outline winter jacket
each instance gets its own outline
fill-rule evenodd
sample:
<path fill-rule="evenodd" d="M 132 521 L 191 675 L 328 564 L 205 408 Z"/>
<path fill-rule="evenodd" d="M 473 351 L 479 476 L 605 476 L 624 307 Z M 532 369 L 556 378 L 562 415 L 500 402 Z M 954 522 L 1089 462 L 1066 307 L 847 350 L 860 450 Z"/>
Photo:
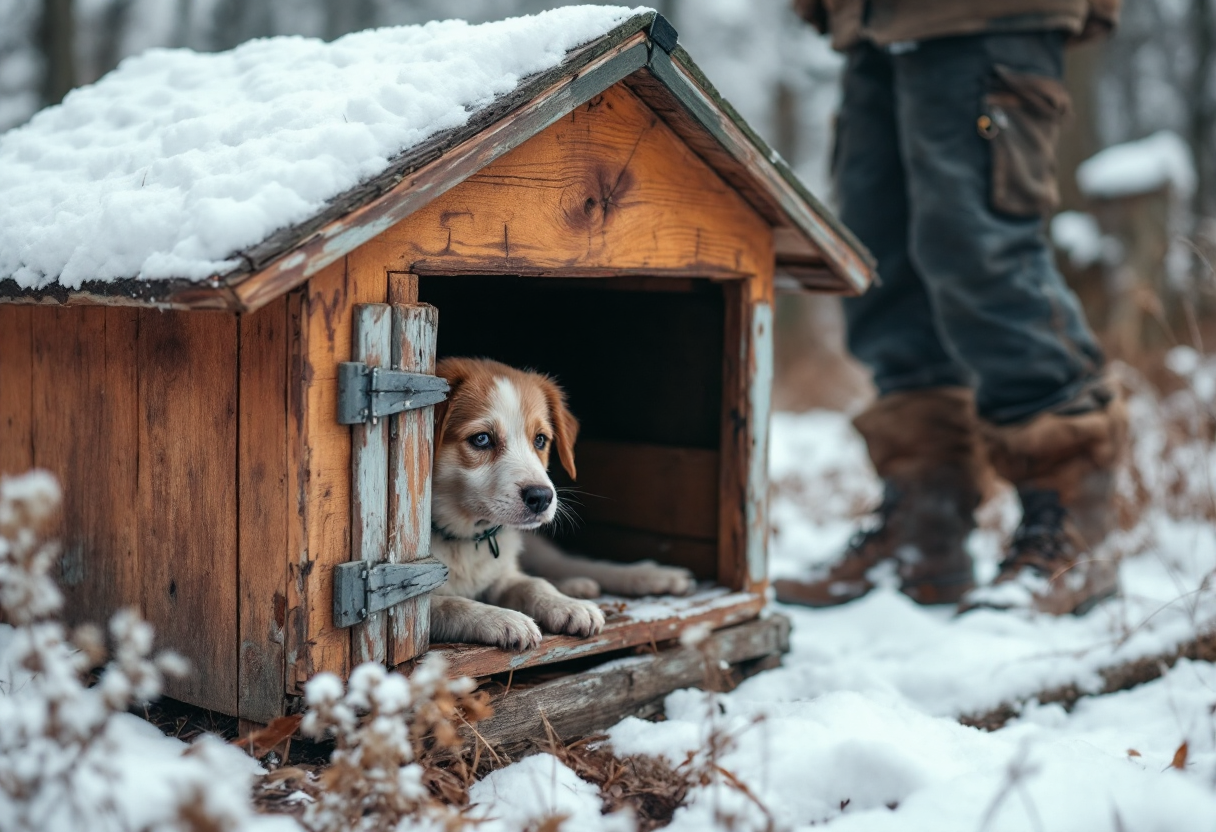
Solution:
<path fill-rule="evenodd" d="M 1116 25 L 1121 0 L 793 0 L 798 14 L 821 31 L 831 33 L 833 48 L 843 51 L 864 39 L 882 47 L 897 42 L 923 40 L 937 37 L 999 31 L 1063 30 L 1080 40 L 1109 32 Z"/>

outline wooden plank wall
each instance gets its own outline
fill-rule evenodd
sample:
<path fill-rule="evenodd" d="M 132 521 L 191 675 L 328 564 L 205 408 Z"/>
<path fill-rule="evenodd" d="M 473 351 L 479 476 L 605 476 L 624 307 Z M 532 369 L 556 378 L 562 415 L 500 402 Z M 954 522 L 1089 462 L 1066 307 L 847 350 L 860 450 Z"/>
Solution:
<path fill-rule="evenodd" d="M 771 275 L 773 256 L 771 227 L 651 109 L 621 84 L 611 88 L 424 207 L 381 236 L 397 245 L 397 253 L 415 273 L 475 274 L 479 273 L 597 275 L 632 273 L 655 277 Z"/>
<path fill-rule="evenodd" d="M 172 313 L 116 307 L 0 307 L 0 467 L 10 473 L 36 466 L 51 470 L 64 485 L 64 553 L 59 574 L 69 622 L 104 622 L 119 608 L 133 605 L 155 626 L 157 647 L 177 650 L 195 666 L 189 678 L 169 682 L 168 695 L 227 713 L 243 712 L 242 696 L 263 698 L 249 706 L 257 719 L 282 709 L 282 656 L 275 644 L 276 615 L 282 621 L 286 533 L 285 377 L 287 370 L 288 305 L 286 300 L 243 321 L 223 312 Z M 238 438 L 250 461 L 242 480 L 237 473 Z M 246 360 L 238 379 L 238 350 Z M 245 554 L 238 575 L 238 545 Z"/>
<path fill-rule="evenodd" d="M 32 308 L 19 306 L 0 306 L 0 474 L 19 474 L 31 468 L 33 463 L 32 424 Z"/>
<path fill-rule="evenodd" d="M 376 243 L 370 243 L 312 278 L 298 297 L 298 338 L 292 346 L 291 388 L 289 392 L 289 455 L 291 491 L 290 509 L 286 651 L 288 693 L 300 693 L 303 683 L 317 672 L 328 671 L 345 676 L 351 668 L 351 631 L 332 626 L 332 568 L 351 559 L 351 428 L 337 423 L 337 362 L 352 360 L 353 306 L 360 303 L 383 303 L 387 301 L 388 263 L 392 258 Z"/>
<path fill-rule="evenodd" d="M 110 611 L 139 598 L 141 582 L 137 535 L 137 501 L 138 415 L 134 353 L 139 314 L 134 310 L 93 308 L 77 310 L 36 308 L 30 311 L 29 389 L 31 465 L 55 472 L 64 486 L 63 551 L 59 580 L 65 594 L 65 607 L 72 620 L 103 620 Z M 104 569 L 90 568 L 90 553 L 96 550 L 113 553 L 111 565 Z"/>
<path fill-rule="evenodd" d="M 388 548 L 389 419 L 379 419 L 352 426 L 352 449 L 351 560 L 360 560 L 369 567 L 385 560 Z M 387 304 L 368 304 L 356 307 L 354 317 L 353 353 L 351 358 L 372 367 L 389 368 L 392 361 L 392 308 Z M 367 662 L 386 663 L 388 610 L 368 613 L 365 620 L 352 626 L 352 665 Z"/>
<path fill-rule="evenodd" d="M 282 713 L 284 700 L 287 563 L 292 520 L 299 516 L 291 511 L 289 482 L 288 403 L 288 378 L 294 325 L 299 321 L 292 311 L 298 296 L 281 297 L 239 322 L 239 418 L 238 621 L 239 637 L 237 714 L 244 718 L 264 723 Z"/>
<path fill-rule="evenodd" d="M 389 463 L 389 562 L 409 562 L 429 557 L 434 423 L 435 408 L 429 407 L 402 413 L 392 418 Z M 394 309 L 392 343 L 394 368 L 409 372 L 433 374 L 435 370 L 438 310 L 431 306 L 418 303 L 418 279 L 413 275 L 392 272 L 389 276 L 389 297 Z M 425 654 L 429 647 L 430 596 L 426 594 L 406 600 L 389 611 L 387 662 L 391 667 Z"/>
<path fill-rule="evenodd" d="M 724 367 L 719 526 L 719 582 L 733 589 L 762 591 L 767 584 L 768 488 L 768 441 L 772 380 L 772 317 L 773 287 L 771 274 L 727 285 L 726 352 Z"/>
<path fill-rule="evenodd" d="M 169 684 L 167 695 L 229 714 L 237 712 L 237 377 L 237 316 L 220 312 L 168 312 L 140 310 L 137 358 L 139 377 L 139 545 L 145 615 L 157 629 L 158 643 L 176 650 L 190 660 L 194 672 Z"/>

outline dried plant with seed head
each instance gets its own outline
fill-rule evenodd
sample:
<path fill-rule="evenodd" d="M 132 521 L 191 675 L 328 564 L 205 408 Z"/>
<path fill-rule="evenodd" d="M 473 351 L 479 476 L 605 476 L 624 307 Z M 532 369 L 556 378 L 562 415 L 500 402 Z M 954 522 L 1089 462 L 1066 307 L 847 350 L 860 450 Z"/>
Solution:
<path fill-rule="evenodd" d="M 311 832 L 390 832 L 404 820 L 427 821 L 451 829 L 466 825 L 459 808 L 431 793 L 427 759 L 437 751 L 453 751 L 464 746 L 459 727 L 491 715 L 484 694 L 475 693 L 471 679 L 449 679 L 441 656 L 426 657 L 409 678 L 386 670 L 382 665 L 368 663 L 355 668 L 345 689 L 337 675 L 320 673 L 305 685 L 306 712 L 300 727 L 303 734 L 316 739 L 331 738 L 335 745 L 329 764 L 315 780 L 301 784 L 312 799 L 301 820 Z"/>
<path fill-rule="evenodd" d="M 185 661 L 173 654 L 152 655 L 153 630 L 133 609 L 115 613 L 108 627 L 111 649 L 107 651 L 103 632 L 95 626 L 81 626 L 69 635 L 59 617 L 64 599 L 50 573 L 57 565 L 59 547 L 51 537 L 62 499 L 58 484 L 50 474 L 35 471 L 20 477 L 0 477 L 0 619 L 13 627 L 0 642 L 0 817 L 5 832 L 133 832 L 153 829 L 225 832 L 250 828 L 256 820 L 247 792 L 248 774 L 232 770 L 232 761 L 219 741 L 207 737 L 177 757 L 169 750 L 172 765 L 158 765 L 154 773 L 173 786 L 146 782 L 132 786 L 132 754 L 146 755 L 148 739 L 127 709 L 159 696 L 166 675 L 185 672 Z M 88 685 L 90 671 L 104 664 L 95 684 Z M 142 794 L 149 790 L 165 792 L 151 803 Z"/>

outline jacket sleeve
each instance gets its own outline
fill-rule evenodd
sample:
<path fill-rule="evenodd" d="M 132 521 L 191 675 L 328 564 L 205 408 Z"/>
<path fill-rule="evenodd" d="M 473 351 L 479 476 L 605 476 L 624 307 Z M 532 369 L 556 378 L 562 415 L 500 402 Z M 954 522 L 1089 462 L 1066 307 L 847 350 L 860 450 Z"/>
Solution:
<path fill-rule="evenodd" d="M 1089 0 L 1088 5 L 1087 16 L 1082 30 L 1074 40 L 1085 41 L 1097 37 L 1108 36 L 1116 27 L 1119 20 L 1121 0 Z"/>
<path fill-rule="evenodd" d="M 793 0 L 793 7 L 798 16 L 815 27 L 819 31 L 826 34 L 828 30 L 828 17 L 827 10 L 824 0 Z M 1105 0 L 1105 2 L 1118 2 L 1118 0 Z"/>

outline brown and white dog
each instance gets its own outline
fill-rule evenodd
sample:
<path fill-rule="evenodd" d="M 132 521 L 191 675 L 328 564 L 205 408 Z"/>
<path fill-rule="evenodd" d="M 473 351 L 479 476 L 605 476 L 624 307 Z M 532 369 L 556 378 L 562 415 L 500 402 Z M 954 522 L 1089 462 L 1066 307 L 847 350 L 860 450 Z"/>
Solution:
<path fill-rule="evenodd" d="M 484 359 L 449 358 L 440 361 L 436 372 L 452 386 L 448 400 L 437 407 L 432 509 L 432 554 L 449 567 L 449 580 L 431 596 L 431 638 L 433 642 L 476 642 L 519 651 L 537 646 L 544 632 L 588 637 L 601 631 L 605 617 L 596 604 L 583 600 L 606 592 L 619 595 L 688 594 L 696 585 L 690 571 L 651 563 L 615 564 L 567 555 L 533 531 L 554 521 L 560 502 L 546 470 L 552 448 L 571 477 L 575 477 L 574 447 L 578 426 L 559 387 L 548 377 Z"/>

